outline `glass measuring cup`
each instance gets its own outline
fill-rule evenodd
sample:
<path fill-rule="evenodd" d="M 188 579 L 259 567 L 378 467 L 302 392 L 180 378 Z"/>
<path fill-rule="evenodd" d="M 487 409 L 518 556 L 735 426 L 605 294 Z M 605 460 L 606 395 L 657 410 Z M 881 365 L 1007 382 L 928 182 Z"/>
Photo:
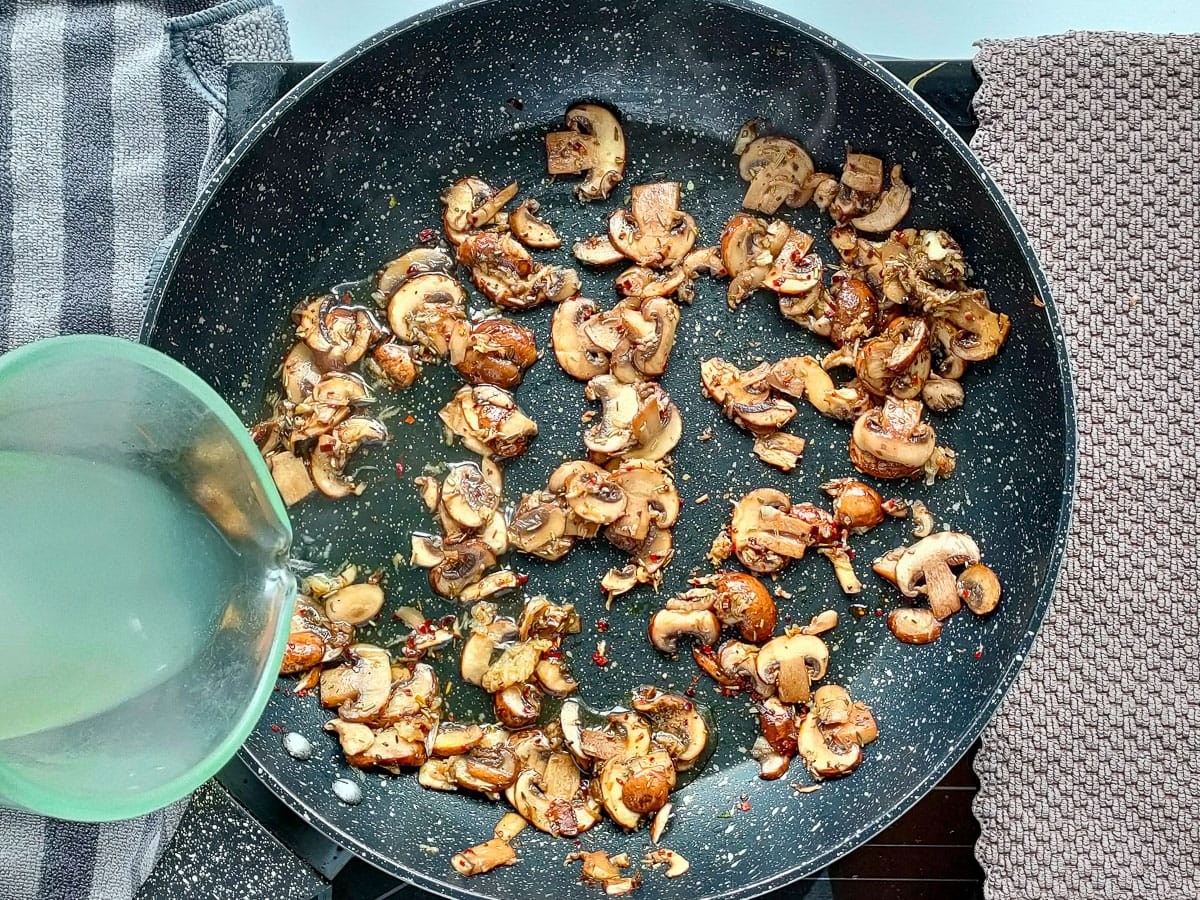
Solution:
<path fill-rule="evenodd" d="M 131 817 L 162 807 L 196 788 L 233 755 L 260 716 L 274 682 L 286 642 L 295 585 L 287 564 L 292 529 L 262 458 L 233 410 L 201 378 L 151 348 L 112 338 L 73 335 L 39 342 L 0 356 L 0 616 L 9 637 L 0 670 L 0 803 L 63 818 L 100 821 Z"/>

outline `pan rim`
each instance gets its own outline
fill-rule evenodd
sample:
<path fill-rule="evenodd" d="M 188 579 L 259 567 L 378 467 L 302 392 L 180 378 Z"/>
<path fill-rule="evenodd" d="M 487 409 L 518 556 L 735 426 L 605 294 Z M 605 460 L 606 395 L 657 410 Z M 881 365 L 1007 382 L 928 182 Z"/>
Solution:
<path fill-rule="evenodd" d="M 916 781 L 901 798 L 852 835 L 823 851 L 810 865 L 790 869 L 751 883 L 696 898 L 702 900 L 756 897 L 808 877 L 869 840 L 909 811 L 962 757 L 987 726 L 1012 687 L 1045 620 L 1062 571 L 1078 479 L 1078 432 L 1071 360 L 1060 318 L 1047 280 L 1026 233 L 1007 198 L 965 142 L 922 98 L 873 60 L 825 32 L 791 16 L 749 0 L 703 0 L 773 22 L 826 47 L 886 87 L 935 128 L 976 177 L 1007 226 L 1038 289 L 1055 348 L 1064 421 L 1063 490 L 1046 577 L 1027 627 L 992 693 L 969 724 L 949 744 L 925 777 Z M 312 72 L 255 123 L 217 166 L 178 229 L 157 270 L 148 275 L 148 304 L 138 341 L 150 343 L 163 299 L 194 228 L 234 169 L 266 133 L 304 97 L 367 53 L 411 30 L 468 9 L 501 4 L 507 0 L 463 0 L 445 3 L 383 29 Z M 447 898 L 492 898 L 490 894 L 471 889 L 470 882 L 456 883 L 395 863 L 317 813 L 257 758 L 253 751 L 243 745 L 238 755 L 268 788 L 319 832 L 348 848 L 365 861 L 428 892 Z"/>

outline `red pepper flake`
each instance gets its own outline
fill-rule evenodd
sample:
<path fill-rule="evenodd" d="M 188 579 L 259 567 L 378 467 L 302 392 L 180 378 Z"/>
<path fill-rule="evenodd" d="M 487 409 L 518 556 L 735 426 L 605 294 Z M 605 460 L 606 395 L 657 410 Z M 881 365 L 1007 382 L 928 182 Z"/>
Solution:
<path fill-rule="evenodd" d="M 751 810 L 751 804 L 747 794 L 742 794 L 739 800 L 738 807 L 739 811 L 747 812 Z"/>
<path fill-rule="evenodd" d="M 853 561 L 855 558 L 855 552 L 848 546 L 846 546 L 845 549 L 846 554 L 849 560 Z"/>
<path fill-rule="evenodd" d="M 970 598 L 970 594 L 969 590 L 964 588 L 960 591 L 960 595 L 961 599 L 965 601 Z"/>
<path fill-rule="evenodd" d="M 685 695 L 689 697 L 694 697 L 696 693 L 696 689 L 700 679 L 700 674 L 698 673 L 693 675 L 689 686 L 685 691 Z"/>
<path fill-rule="evenodd" d="M 418 233 L 418 240 L 423 243 L 429 243 L 434 239 L 435 233 L 433 228 L 425 228 Z"/>
<path fill-rule="evenodd" d="M 983 653 L 982 649 L 979 649 L 975 651 L 974 656 L 975 659 L 979 659 L 982 657 Z"/>
<path fill-rule="evenodd" d="M 529 581 L 530 575 L 522 573 L 518 573 L 516 576 L 516 581 L 518 586 L 523 586 Z"/>
<path fill-rule="evenodd" d="M 404 460 L 400 459 L 395 462 L 395 468 L 396 474 L 398 478 L 402 479 L 404 474 L 405 468 Z"/>
<path fill-rule="evenodd" d="M 601 632 L 607 632 L 610 626 L 609 621 L 605 618 L 599 618 L 596 623 L 596 629 Z"/>
<path fill-rule="evenodd" d="M 348 292 L 342 294 L 341 300 L 345 304 L 350 304 L 352 301 L 352 295 Z"/>
<path fill-rule="evenodd" d="M 273 732 L 278 733 L 282 731 L 282 727 L 277 724 L 272 724 L 270 727 Z"/>
<path fill-rule="evenodd" d="M 560 648 L 555 647 L 546 651 L 544 655 L 548 659 L 557 661 L 563 659 L 563 654 Z"/>
<path fill-rule="evenodd" d="M 882 617 L 884 615 L 884 611 L 881 609 L 876 609 L 874 614 L 878 617 Z"/>
<path fill-rule="evenodd" d="M 607 657 L 596 650 L 592 655 L 592 660 L 598 667 L 605 667 L 609 661 Z"/>
<path fill-rule="evenodd" d="M 410 414 L 406 416 L 403 420 L 405 424 L 412 424 L 416 421 L 415 417 Z"/>

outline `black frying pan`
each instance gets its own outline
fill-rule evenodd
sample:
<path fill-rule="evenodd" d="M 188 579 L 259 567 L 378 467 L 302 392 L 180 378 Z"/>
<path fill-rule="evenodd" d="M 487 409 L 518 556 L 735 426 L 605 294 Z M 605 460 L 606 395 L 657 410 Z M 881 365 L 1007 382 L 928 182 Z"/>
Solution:
<path fill-rule="evenodd" d="M 687 185 L 683 204 L 711 243 L 743 194 L 730 147 L 739 124 L 757 114 L 806 143 L 821 168 L 838 165 L 846 142 L 902 163 L 917 195 L 909 223 L 951 230 L 966 249 L 977 282 L 1013 321 L 1012 335 L 998 360 L 971 368 L 966 408 L 936 421 L 937 433 L 960 453 L 957 474 L 932 488 L 906 483 L 886 490 L 926 500 L 940 521 L 974 534 L 1006 587 L 1001 609 L 985 621 L 962 614 L 928 647 L 901 646 L 874 612 L 898 601 L 860 562 L 869 614 L 855 619 L 820 557 L 790 567 L 781 582 L 796 596 L 780 610 L 800 622 L 829 605 L 841 612 L 830 677 L 875 708 L 882 734 L 855 775 L 802 796 L 787 785 L 808 780 L 798 765 L 785 781 L 762 782 L 746 753 L 756 728 L 745 702 L 701 691 L 716 720 L 720 743 L 711 764 L 675 797 L 678 814 L 663 843 L 688 857 L 692 871 L 679 883 L 648 874 L 640 896 L 747 896 L 786 884 L 846 853 L 893 821 L 945 773 L 978 735 L 1016 673 L 1048 606 L 1066 534 L 1074 467 L 1073 405 L 1065 351 L 1045 281 L 1011 210 L 962 142 L 923 103 L 865 58 L 802 24 L 750 4 L 683 0 L 622 0 L 605 5 L 495 0 L 443 8 L 385 32 L 306 79 L 239 144 L 188 219 L 155 286 L 144 338 L 201 374 L 251 422 L 258 418 L 286 344 L 286 315 L 298 298 L 369 274 L 439 223 L 438 193 L 455 177 L 474 173 L 497 183 L 516 177 L 568 241 L 596 231 L 634 183 L 667 177 Z M 314 699 L 294 698 L 287 681 L 243 750 L 262 780 L 315 826 L 377 866 L 434 892 L 452 896 L 595 896 L 562 867 L 572 842 L 525 831 L 519 865 L 467 881 L 451 872 L 449 855 L 489 836 L 502 809 L 483 800 L 424 791 L 414 778 L 355 773 L 344 764 Z M 674 464 L 685 507 L 663 591 L 679 590 L 729 512 L 724 498 L 769 484 L 802 501 L 823 502 L 819 482 L 853 472 L 846 455 L 847 429 L 803 409 L 790 429 L 810 438 L 803 466 L 788 476 L 750 457 L 748 440 L 699 395 L 698 361 L 719 354 L 738 363 L 828 349 L 780 316 L 771 297 L 757 295 L 734 315 L 725 311 L 723 284 L 701 280 L 663 383 L 683 410 L 686 428 Z M 358 502 L 307 501 L 293 511 L 297 557 L 317 563 L 388 565 L 414 528 L 429 528 L 408 478 L 398 481 L 393 463 L 403 457 L 409 476 L 430 462 L 467 456 L 442 444 L 436 412 L 458 382 L 445 368 L 389 400 L 417 419 L 411 426 L 393 418 L 394 441 L 368 455 L 370 488 Z M 597 578 L 619 556 L 597 541 L 556 564 L 517 558 L 532 590 L 575 601 L 587 626 L 571 644 L 584 699 L 600 708 L 618 703 L 642 681 L 682 691 L 696 670 L 690 659 L 661 658 L 644 640 L 646 621 L 660 600 L 645 590 L 618 600 L 604 636 L 590 626 L 603 613 Z M 569 183 L 546 180 L 541 139 L 573 101 L 600 98 L 622 112 L 630 151 L 625 183 L 610 202 L 579 206 Z M 541 486 L 559 460 L 581 456 L 582 388 L 546 357 L 531 370 L 516 397 L 543 427 L 530 452 L 506 468 L 510 496 Z M 422 601 L 429 612 L 453 612 L 450 602 L 431 599 L 422 572 L 400 569 L 387 579 L 392 603 Z M 649 845 L 645 832 L 625 836 L 606 824 L 583 836 L 583 846 L 639 854 Z M 863 561 L 908 538 L 905 524 L 891 523 L 854 542 Z M 279 739 L 289 730 L 306 734 L 318 750 L 307 763 L 289 757 Z M 355 807 L 338 802 L 330 783 L 342 776 L 361 779 L 365 799 Z M 585 292 L 605 304 L 613 303 L 612 272 L 584 273 Z M 479 709 L 483 695 L 460 686 L 448 701 L 460 718 Z M 549 308 L 519 316 L 548 347 Z M 807 208 L 790 215 L 804 229 L 823 234 L 828 222 Z M 617 665 L 597 670 L 588 658 L 602 635 Z M 570 265 L 566 248 L 539 257 Z M 380 640 L 400 628 L 385 622 Z"/>

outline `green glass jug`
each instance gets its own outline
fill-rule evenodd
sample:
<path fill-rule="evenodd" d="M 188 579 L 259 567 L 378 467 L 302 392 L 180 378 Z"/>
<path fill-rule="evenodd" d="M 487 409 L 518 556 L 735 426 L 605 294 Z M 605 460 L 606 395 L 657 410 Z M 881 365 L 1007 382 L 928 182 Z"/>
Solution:
<path fill-rule="evenodd" d="M 286 642 L 295 585 L 287 564 L 292 532 L 282 503 L 256 448 L 236 415 L 210 387 L 183 366 L 147 347 L 112 338 L 79 335 L 38 342 L 0 356 L 0 616 L 9 637 L 0 670 L 0 804 L 76 820 L 115 820 L 155 810 L 185 795 L 213 774 L 239 747 L 260 715 L 272 688 Z"/>

